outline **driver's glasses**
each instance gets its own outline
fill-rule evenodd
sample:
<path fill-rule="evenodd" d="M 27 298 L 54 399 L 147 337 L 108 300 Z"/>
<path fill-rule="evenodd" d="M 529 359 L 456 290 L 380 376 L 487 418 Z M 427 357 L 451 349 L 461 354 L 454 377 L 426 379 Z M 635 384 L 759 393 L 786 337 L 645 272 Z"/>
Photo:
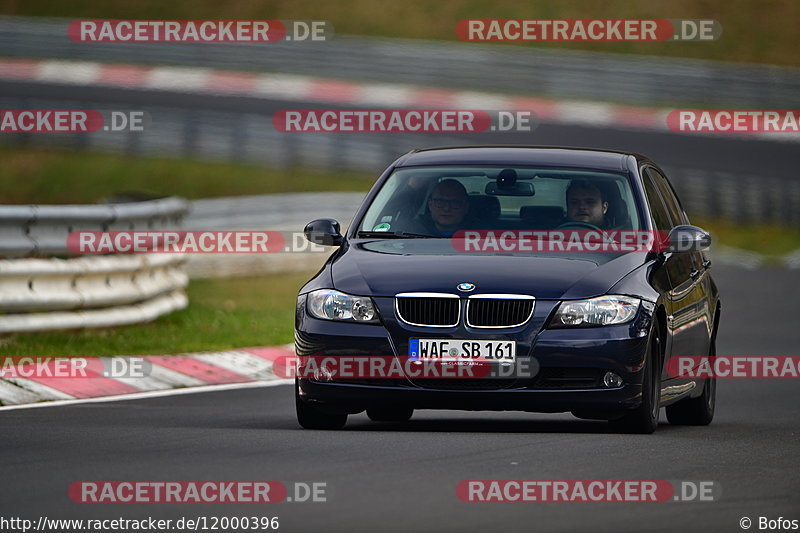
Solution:
<path fill-rule="evenodd" d="M 450 200 L 442 198 L 432 198 L 432 205 L 439 209 L 443 209 L 447 207 L 451 209 L 456 210 L 463 208 L 465 202 L 462 199 Z"/>

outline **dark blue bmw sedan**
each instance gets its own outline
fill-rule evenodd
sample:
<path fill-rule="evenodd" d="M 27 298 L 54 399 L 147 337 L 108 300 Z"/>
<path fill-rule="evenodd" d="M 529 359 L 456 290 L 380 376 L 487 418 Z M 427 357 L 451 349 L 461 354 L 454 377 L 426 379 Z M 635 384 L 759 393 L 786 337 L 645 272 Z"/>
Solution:
<path fill-rule="evenodd" d="M 305 428 L 332 429 L 344 427 L 348 415 L 365 411 L 375 421 L 410 420 L 415 409 L 510 410 L 552 413 L 568 411 L 581 418 L 608 420 L 614 431 L 653 433 L 663 406 L 670 424 L 709 425 L 715 410 L 715 378 L 690 378 L 670 371 L 676 358 L 713 355 L 720 313 L 719 294 L 709 272 L 709 233 L 691 225 L 662 169 L 643 155 L 586 149 L 529 147 L 454 147 L 411 151 L 395 161 L 378 179 L 343 236 L 338 221 L 322 218 L 306 225 L 305 234 L 312 242 L 338 247 L 321 270 L 299 292 L 296 313 L 295 344 L 299 362 L 295 390 L 298 422 Z"/>

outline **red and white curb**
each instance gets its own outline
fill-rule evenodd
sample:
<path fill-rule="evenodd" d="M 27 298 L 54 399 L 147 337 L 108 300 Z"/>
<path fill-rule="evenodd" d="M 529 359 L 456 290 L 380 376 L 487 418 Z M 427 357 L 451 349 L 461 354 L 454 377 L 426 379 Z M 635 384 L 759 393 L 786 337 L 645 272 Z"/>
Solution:
<path fill-rule="evenodd" d="M 0 58 L 0 80 L 9 80 L 169 91 L 173 92 L 244 96 L 282 100 L 289 102 L 310 102 L 367 107 L 376 106 L 391 108 L 431 108 L 532 111 L 539 120 L 546 123 L 610 127 L 668 132 L 666 118 L 671 109 L 619 105 L 588 101 L 547 99 L 474 91 L 460 91 L 412 85 L 353 82 L 344 80 L 280 73 L 258 73 L 194 67 L 130 65 L 68 60 L 35 60 Z M 752 134 L 729 134 L 737 137 L 787 141 L 800 141 L 800 135 L 789 133 L 756 133 Z M 690 135 L 707 135 L 699 132 Z"/>
<path fill-rule="evenodd" d="M 8 377 L 0 380 L 0 410 L 41 402 L 72 403 L 76 400 L 137 396 L 149 392 L 199 388 L 204 390 L 210 386 L 241 384 L 251 384 L 255 386 L 269 382 L 288 382 L 273 372 L 273 363 L 280 358 L 294 357 L 294 349 L 290 346 L 256 347 L 216 352 L 208 352 L 166 356 L 139 356 L 103 358 L 108 364 L 114 359 L 128 359 L 134 357 L 149 362 L 147 375 L 142 377 L 105 377 L 102 373 L 104 366 L 102 358 L 85 358 L 89 363 L 84 372 L 86 376 L 72 377 L 55 377 L 45 372 L 30 373 L 22 370 L 16 373 L 27 377 Z"/>
<path fill-rule="evenodd" d="M 588 101 L 547 99 L 474 91 L 460 91 L 414 85 L 366 83 L 281 73 L 258 73 L 194 67 L 160 66 L 156 67 L 67 60 L 0 59 L 0 79 L 156 90 L 185 93 L 198 93 L 257 97 L 298 102 L 328 103 L 337 105 L 376 106 L 395 108 L 433 108 L 531 111 L 544 123 L 609 127 L 667 132 L 666 119 L 671 109 L 619 105 Z M 800 142 L 800 133 L 729 133 L 738 138 Z M 710 135 L 706 133 L 685 133 L 691 135 Z"/>

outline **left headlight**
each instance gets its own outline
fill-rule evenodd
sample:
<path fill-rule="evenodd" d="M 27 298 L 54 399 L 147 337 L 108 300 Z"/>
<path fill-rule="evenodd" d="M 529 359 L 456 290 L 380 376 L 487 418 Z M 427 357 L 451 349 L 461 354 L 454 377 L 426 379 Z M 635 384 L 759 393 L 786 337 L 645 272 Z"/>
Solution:
<path fill-rule="evenodd" d="M 621 324 L 630 321 L 635 316 L 640 304 L 640 299 L 625 296 L 609 295 L 586 300 L 570 301 L 562 301 L 550 324 L 550 328 L 560 328 L 582 326 L 597 326 Z"/>
<path fill-rule="evenodd" d="M 319 319 L 349 321 L 368 323 L 378 322 L 377 312 L 371 298 L 351 295 L 331 289 L 320 289 L 309 293 L 307 299 L 307 307 L 311 315 Z"/>

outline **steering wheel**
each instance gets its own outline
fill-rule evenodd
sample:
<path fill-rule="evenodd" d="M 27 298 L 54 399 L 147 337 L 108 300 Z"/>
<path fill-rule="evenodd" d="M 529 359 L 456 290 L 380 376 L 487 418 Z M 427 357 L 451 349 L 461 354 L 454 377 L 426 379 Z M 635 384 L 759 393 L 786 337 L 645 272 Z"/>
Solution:
<path fill-rule="evenodd" d="M 597 230 L 602 231 L 601 228 L 593 224 L 587 222 L 577 221 L 567 221 L 558 226 L 556 229 L 584 229 Z"/>

